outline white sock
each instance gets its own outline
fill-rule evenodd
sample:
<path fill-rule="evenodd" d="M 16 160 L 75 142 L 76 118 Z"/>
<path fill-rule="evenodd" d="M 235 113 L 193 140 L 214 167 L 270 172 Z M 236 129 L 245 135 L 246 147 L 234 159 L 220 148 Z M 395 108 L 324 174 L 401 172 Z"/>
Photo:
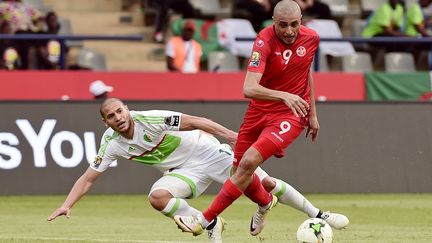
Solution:
<path fill-rule="evenodd" d="M 163 214 L 168 217 L 172 218 L 177 215 L 185 216 L 189 216 L 196 215 L 200 214 L 201 212 L 194 208 L 189 205 L 184 199 L 178 198 L 171 198 L 164 209 L 160 212 Z"/>
<path fill-rule="evenodd" d="M 270 192 L 278 197 L 280 203 L 294 207 L 296 209 L 308 214 L 309 217 L 315 217 L 318 215 L 319 209 L 315 207 L 299 192 L 287 183 L 279 179 L 275 179 L 276 183 L 275 188 Z"/>
<path fill-rule="evenodd" d="M 197 215 L 197 217 L 200 223 L 203 227 L 204 228 L 205 228 L 212 222 L 207 221 L 207 220 L 203 215 L 201 212 Z M 213 220 L 212 221 L 213 223 Z"/>

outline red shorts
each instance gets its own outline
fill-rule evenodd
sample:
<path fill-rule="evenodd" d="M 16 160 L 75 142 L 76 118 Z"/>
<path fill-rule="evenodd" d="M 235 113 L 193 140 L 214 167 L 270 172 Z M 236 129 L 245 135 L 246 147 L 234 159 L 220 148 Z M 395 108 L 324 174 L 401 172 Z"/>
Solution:
<path fill-rule="evenodd" d="M 235 159 L 234 166 L 238 166 L 244 153 L 252 146 L 260 153 L 264 161 L 273 155 L 279 158 L 284 156 L 284 150 L 299 136 L 306 126 L 307 122 L 307 118 L 295 117 L 295 114 L 283 112 L 271 113 L 265 113 L 259 110 L 249 108 L 245 116 L 243 123 L 240 128 L 234 153 Z"/>

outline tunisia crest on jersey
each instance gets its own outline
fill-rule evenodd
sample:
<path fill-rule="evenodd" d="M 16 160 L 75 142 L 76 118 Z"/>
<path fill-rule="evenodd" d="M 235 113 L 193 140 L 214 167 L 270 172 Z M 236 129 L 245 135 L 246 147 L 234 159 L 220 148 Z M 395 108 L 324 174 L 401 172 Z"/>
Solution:
<path fill-rule="evenodd" d="M 302 57 L 306 54 L 306 50 L 305 47 L 301 46 L 299 46 L 296 51 L 297 55 L 301 57 Z"/>

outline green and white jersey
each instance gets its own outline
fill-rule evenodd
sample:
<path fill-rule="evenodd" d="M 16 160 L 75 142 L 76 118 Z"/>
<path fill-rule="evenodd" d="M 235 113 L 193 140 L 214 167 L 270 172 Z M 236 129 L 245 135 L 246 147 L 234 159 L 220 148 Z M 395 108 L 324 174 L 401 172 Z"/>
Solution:
<path fill-rule="evenodd" d="M 151 165 L 163 172 L 169 169 L 178 167 L 187 161 L 197 145 L 200 133 L 199 130 L 189 131 L 179 131 L 181 120 L 181 113 L 169 111 L 157 110 L 152 110 L 148 111 L 130 111 L 134 124 L 134 132 L 133 139 L 127 139 L 123 137 L 117 132 L 110 128 L 106 130 L 101 140 L 101 145 L 94 162 L 90 164 L 90 167 L 97 171 L 102 172 L 106 170 L 110 164 L 120 158 L 131 160 L 144 164 Z"/>
<path fill-rule="evenodd" d="M 416 26 L 419 25 L 424 25 L 425 23 L 424 19 L 425 20 L 421 7 L 419 3 L 412 3 L 409 7 L 406 16 L 406 22 L 405 33 L 410 36 L 416 36 L 420 34 L 417 30 Z"/>

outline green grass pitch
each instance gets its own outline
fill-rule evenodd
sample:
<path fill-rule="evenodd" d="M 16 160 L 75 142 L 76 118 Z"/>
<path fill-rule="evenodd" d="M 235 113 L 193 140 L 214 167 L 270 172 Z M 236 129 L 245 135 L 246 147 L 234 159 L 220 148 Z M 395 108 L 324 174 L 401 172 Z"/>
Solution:
<path fill-rule="evenodd" d="M 63 201 L 66 196 L 0 196 L 0 242 L 11 242 L 15 243 L 30 242 L 57 242 L 99 242 L 103 243 L 118 242 L 159 243 L 180 242 L 206 242 L 206 234 L 195 237 L 189 234 L 180 232 L 173 221 L 152 209 L 145 195 L 87 195 L 73 208 L 71 218 L 67 219 L 63 217 L 48 223 L 46 219 Z M 344 213 L 349 217 L 351 222 L 348 228 L 344 230 L 334 230 L 334 242 L 339 243 L 354 242 L 397 243 L 432 242 L 432 194 L 311 194 L 306 196 L 318 207 Z M 223 236 L 225 243 L 284 242 L 295 242 L 295 235 L 297 227 L 306 219 L 305 215 L 285 205 L 280 204 L 270 213 L 266 227 L 259 237 L 251 237 L 248 231 L 250 218 L 256 207 L 243 196 L 222 214 L 228 224 Z M 211 202 L 213 194 L 189 201 L 189 203 L 199 209 L 203 209 Z"/>

